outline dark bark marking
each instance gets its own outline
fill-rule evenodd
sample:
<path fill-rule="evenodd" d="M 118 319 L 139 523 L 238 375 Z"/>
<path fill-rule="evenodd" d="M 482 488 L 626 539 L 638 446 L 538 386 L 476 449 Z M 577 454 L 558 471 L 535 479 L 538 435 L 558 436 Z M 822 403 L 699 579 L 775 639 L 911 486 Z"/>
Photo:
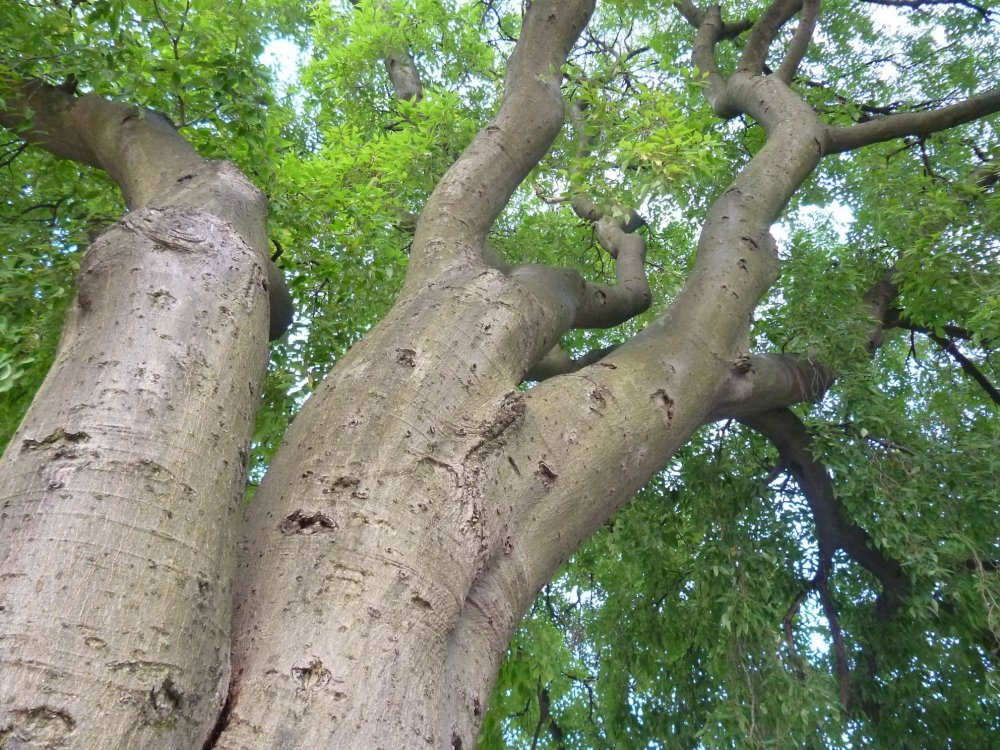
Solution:
<path fill-rule="evenodd" d="M 332 674 L 318 657 L 313 656 L 305 665 L 293 667 L 291 671 L 292 676 L 299 685 L 298 690 L 303 691 L 311 689 L 316 690 L 324 687 L 329 684 L 332 678 Z"/>
<path fill-rule="evenodd" d="M 521 476 L 521 473 L 513 457 L 508 456 L 508 461 L 517 476 Z"/>
<path fill-rule="evenodd" d="M 211 750 L 216 747 L 217 742 L 228 725 L 232 713 L 235 700 L 235 695 L 232 688 L 232 683 L 230 683 L 226 698 L 216 722 L 203 747 L 202 750 Z"/>
<path fill-rule="evenodd" d="M 517 427 L 523 422 L 526 406 L 522 393 L 518 391 L 513 391 L 506 394 L 492 417 L 484 421 L 476 428 L 476 433 L 482 437 L 468 452 L 467 456 L 492 450 L 497 450 L 502 444 L 501 437 L 505 431 Z"/>
<path fill-rule="evenodd" d="M 665 411 L 668 422 L 674 418 L 674 401 L 667 393 L 664 389 L 657 389 L 653 395 L 653 400 Z"/>
<path fill-rule="evenodd" d="M 331 491 L 346 491 L 350 490 L 356 495 L 356 490 L 360 484 L 360 479 L 356 477 L 346 475 L 335 478 L 331 485 Z"/>
<path fill-rule="evenodd" d="M 333 531 L 339 528 L 335 520 L 329 515 L 320 512 L 308 513 L 300 509 L 286 516 L 279 525 L 279 531 L 285 535 L 293 535 L 297 534 L 310 535 L 327 531 Z"/>
<path fill-rule="evenodd" d="M 61 427 L 41 440 L 26 439 L 22 442 L 21 451 L 22 453 L 45 448 L 61 443 L 76 444 L 90 440 L 90 435 L 83 431 L 67 433 Z"/>
<path fill-rule="evenodd" d="M 416 351 L 409 349 L 396 349 L 396 361 L 400 364 L 411 367 L 416 367 Z"/>
<path fill-rule="evenodd" d="M 46 747 L 55 747 L 62 746 L 68 736 L 75 729 L 76 723 L 69 713 L 51 709 L 45 706 L 13 711 L 13 724 L 0 729 L 0 740 L 6 741 L 11 736 L 18 745 L 23 742 Z"/>
<path fill-rule="evenodd" d="M 150 690 L 149 701 L 150 705 L 161 722 L 167 720 L 181 709 L 183 701 L 182 693 L 175 686 L 172 680 L 168 675 L 160 685 Z"/>
<path fill-rule="evenodd" d="M 415 594 L 411 597 L 411 602 L 421 608 L 429 610 L 433 610 L 432 604 L 426 599 L 419 595 Z"/>
<path fill-rule="evenodd" d="M 463 742 L 461 738 L 457 733 L 453 732 L 451 739 L 451 746 L 452 750 L 463 750 Z"/>
<path fill-rule="evenodd" d="M 598 412 L 607 406 L 606 397 L 610 392 L 604 386 L 597 386 L 589 392 L 589 396 L 592 401 L 596 402 L 596 406 L 590 406 L 590 411 L 597 413 Z"/>
<path fill-rule="evenodd" d="M 177 301 L 175 297 L 166 289 L 160 289 L 149 294 L 154 306 L 167 305 Z"/>
<path fill-rule="evenodd" d="M 483 424 L 480 429 L 480 434 L 488 440 L 496 439 L 507 429 L 520 423 L 523 419 L 526 409 L 523 394 L 518 391 L 512 391 L 505 396 L 492 420 Z"/>
<path fill-rule="evenodd" d="M 544 486 L 548 488 L 552 486 L 559 475 L 554 469 L 543 460 L 538 461 L 538 468 L 535 473 L 541 480 Z"/>

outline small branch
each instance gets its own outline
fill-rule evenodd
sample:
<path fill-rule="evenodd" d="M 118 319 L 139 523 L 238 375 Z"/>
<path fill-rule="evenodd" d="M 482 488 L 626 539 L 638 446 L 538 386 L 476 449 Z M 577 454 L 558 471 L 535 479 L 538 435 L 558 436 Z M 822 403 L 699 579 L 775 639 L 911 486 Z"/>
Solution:
<path fill-rule="evenodd" d="M 825 571 L 823 577 L 818 581 L 816 586 L 824 613 L 829 625 L 834 648 L 834 660 L 841 700 L 845 711 L 849 711 L 851 705 L 850 672 L 843 635 L 840 625 L 838 611 L 829 592 L 827 576 Z"/>
<path fill-rule="evenodd" d="M 975 171 L 973 177 L 973 182 L 976 188 L 983 190 L 987 190 L 997 183 L 1000 178 L 1000 159 L 995 158 L 991 158 L 986 160 L 984 164 L 980 165 Z"/>
<path fill-rule="evenodd" d="M 806 0 L 803 4 L 799 22 L 785 58 L 781 63 L 776 74 L 778 78 L 786 84 L 790 84 L 806 52 L 813 35 L 819 15 L 820 7 L 820 0 Z"/>
<path fill-rule="evenodd" d="M 892 7 L 907 7 L 913 9 L 921 9 L 923 6 L 934 5 L 942 6 L 947 5 L 952 5 L 966 8 L 974 11 L 981 15 L 983 19 L 987 19 L 994 11 L 969 1 L 970 0 L 862 0 L 863 2 Z"/>
<path fill-rule="evenodd" d="M 790 657 L 795 667 L 797 677 L 802 680 L 805 676 L 805 663 L 800 656 L 797 651 L 794 640 L 793 623 L 802 604 L 808 596 L 809 589 L 804 589 L 795 598 L 786 613 L 782 619 L 782 626 L 785 636 L 786 644 L 789 650 Z"/>
<path fill-rule="evenodd" d="M 624 209 L 619 215 L 600 208 L 589 196 L 578 194 L 571 199 L 570 204 L 577 216 L 594 224 L 595 234 L 600 244 L 615 261 L 616 282 L 614 286 L 587 282 L 573 321 L 573 327 L 606 327 L 619 324 L 645 311 L 652 302 L 652 296 L 645 270 L 646 244 L 644 237 L 636 231 L 646 223 L 633 208 Z M 578 136 L 578 161 L 586 158 L 591 152 L 593 137 L 588 133 L 584 117 L 584 104 L 576 101 L 570 108 L 569 115 Z"/>
<path fill-rule="evenodd" d="M 899 328 L 928 335 L 934 332 L 934 329 L 916 323 L 896 308 L 889 311 L 885 324 L 885 328 Z M 971 341 L 976 338 L 976 333 L 968 328 L 954 325 L 945 325 L 940 327 L 947 338 L 954 340 Z M 989 349 L 993 342 L 989 339 L 981 339 L 978 345 L 985 349 Z"/>
<path fill-rule="evenodd" d="M 974 332 L 959 326 L 943 326 L 945 337 L 939 336 L 934 329 L 916 324 L 908 318 L 902 315 L 896 310 L 891 310 L 885 327 L 901 328 L 926 335 L 957 362 L 964 372 L 979 385 L 995 404 L 1000 405 L 1000 391 L 973 361 L 966 356 L 957 346 L 956 340 L 970 340 L 974 338 Z M 983 341 L 981 346 L 986 346 L 991 342 Z"/>
<path fill-rule="evenodd" d="M 541 361 L 537 363 L 525 377 L 524 380 L 540 382 L 559 375 L 570 374 L 599 361 L 617 348 L 616 345 L 593 350 L 575 359 L 571 358 L 561 346 L 554 347 Z"/>
<path fill-rule="evenodd" d="M 977 366 L 960 351 L 954 341 L 939 336 L 930 331 L 927 335 L 956 361 L 965 373 L 979 384 L 994 403 L 1000 406 L 1000 392 Z"/>
<path fill-rule="evenodd" d="M 839 153 L 904 136 L 924 136 L 981 118 L 1000 111 L 1000 88 L 995 88 L 949 106 L 927 111 L 895 114 L 847 127 L 827 127 L 823 154 Z"/>

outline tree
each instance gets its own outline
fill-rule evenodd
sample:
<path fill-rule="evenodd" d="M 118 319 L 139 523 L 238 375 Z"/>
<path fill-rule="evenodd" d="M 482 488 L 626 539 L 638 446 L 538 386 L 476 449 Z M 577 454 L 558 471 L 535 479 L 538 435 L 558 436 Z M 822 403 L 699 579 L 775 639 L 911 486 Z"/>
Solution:
<path fill-rule="evenodd" d="M 6 448 L 0 468 L 0 748 L 468 747 L 483 746 L 987 746 L 998 729 L 998 395 L 988 354 L 1000 331 L 997 246 L 995 10 L 968 2 L 743 2 L 717 6 L 542 0 L 525 4 L 402 2 L 315 5 L 256 0 L 217 10 L 212 4 L 98 0 L 4 5 L 0 124 L 7 128 L 0 370 Z M 278 37 L 309 50 L 299 84 L 273 80 L 259 60 L 267 40 Z M 903 6 L 886 27 L 885 6 Z"/>

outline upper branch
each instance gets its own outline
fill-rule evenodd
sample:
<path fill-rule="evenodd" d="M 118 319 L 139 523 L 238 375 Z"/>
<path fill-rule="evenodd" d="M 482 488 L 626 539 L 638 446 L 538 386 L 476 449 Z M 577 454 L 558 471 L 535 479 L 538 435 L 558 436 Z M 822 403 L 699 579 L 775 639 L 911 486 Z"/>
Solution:
<path fill-rule="evenodd" d="M 926 5 L 953 5 L 967 8 L 973 10 L 981 15 L 984 19 L 988 18 L 990 14 L 995 12 L 981 5 L 974 3 L 969 0 L 861 0 L 864 2 L 893 7 L 905 7 L 916 9 Z"/>
<path fill-rule="evenodd" d="M 102 169 L 119 185 L 127 205 L 132 209 L 144 206 L 175 183 L 178 179 L 206 162 L 176 130 L 166 117 L 156 112 L 108 100 L 93 94 L 77 97 L 37 79 L 0 78 L 0 100 L 5 104 L 0 110 L 0 124 L 55 155 Z"/>
<path fill-rule="evenodd" d="M 104 170 L 117 184 L 129 209 L 134 210 L 171 196 L 177 198 L 177 185 L 210 165 L 177 131 L 167 117 L 154 111 L 109 100 L 94 94 L 77 97 L 37 79 L 22 79 L 0 76 L 0 124 L 54 155 Z M 292 322 L 293 313 L 292 302 L 281 272 L 267 256 L 264 217 L 266 203 L 262 194 L 241 175 L 247 189 L 259 203 L 260 211 L 246 211 L 244 205 L 233 205 L 223 196 L 206 193 L 194 199 L 201 207 L 216 213 L 233 224 L 250 246 L 260 250 L 262 263 L 267 274 L 270 305 L 270 340 L 280 337 Z"/>
<path fill-rule="evenodd" d="M 419 219 L 413 246 L 408 284 L 417 283 L 439 273 L 445 265 L 481 265 L 481 250 L 488 230 L 522 180 L 547 151 L 563 124 L 563 108 L 561 92 L 562 67 L 570 50 L 593 12 L 594 0 L 537 0 L 528 7 L 519 40 L 509 61 L 504 97 L 497 115 L 477 136 L 436 187 Z"/>
<path fill-rule="evenodd" d="M 774 0 L 754 26 L 739 62 L 738 68 L 758 75 L 762 73 L 771 44 L 783 26 L 799 11 L 803 4 L 801 0 Z"/>
<path fill-rule="evenodd" d="M 824 154 L 839 153 L 904 136 L 923 136 L 978 119 L 1000 111 L 1000 88 L 994 88 L 952 105 L 928 111 L 895 114 L 848 127 L 827 127 L 824 147 Z"/>
<path fill-rule="evenodd" d="M 422 82 L 413 56 L 408 48 L 402 46 L 388 50 L 383 59 L 383 63 L 388 74 L 396 97 L 404 101 L 419 101 L 423 94 Z M 358 6 L 361 0 L 352 0 L 353 5 Z M 388 11 L 388 3 L 383 3 L 383 8 Z"/>
<path fill-rule="evenodd" d="M 712 5 L 708 11 L 704 11 L 697 7 L 692 0 L 681 0 L 674 5 L 688 23 L 696 28 L 700 27 L 707 13 L 718 6 Z M 733 23 L 725 23 L 720 26 L 719 40 L 732 39 L 753 27 L 753 21 L 747 18 Z"/>
<path fill-rule="evenodd" d="M 400 99 L 406 101 L 419 101 L 423 94 L 421 79 L 412 54 L 408 49 L 401 49 L 387 55 L 383 61 L 391 82 L 396 96 Z"/>
<path fill-rule="evenodd" d="M 806 52 L 808 45 L 812 38 L 819 15 L 820 7 L 820 0 L 806 0 L 803 4 L 798 25 L 788 50 L 776 73 L 777 77 L 786 83 L 790 84 Z"/>
<path fill-rule="evenodd" d="M 696 68 L 706 74 L 705 96 L 713 110 L 718 116 L 728 119 L 739 113 L 728 105 L 726 94 L 726 78 L 721 74 L 715 55 L 715 47 L 722 37 L 724 26 L 719 5 L 712 5 L 707 11 L 701 11 L 694 7 L 692 3 L 678 3 L 678 8 L 687 20 L 696 28 L 696 32 L 692 54 L 692 61 Z"/>

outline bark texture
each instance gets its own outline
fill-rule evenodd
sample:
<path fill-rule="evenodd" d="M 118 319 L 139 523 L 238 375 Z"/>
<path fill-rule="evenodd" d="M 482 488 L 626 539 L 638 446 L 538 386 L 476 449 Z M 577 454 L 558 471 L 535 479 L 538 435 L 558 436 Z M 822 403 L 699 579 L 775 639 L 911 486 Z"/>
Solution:
<path fill-rule="evenodd" d="M 906 594 L 900 572 L 846 516 L 808 448 L 808 432 L 784 407 L 821 397 L 836 375 L 822 363 L 787 355 L 749 354 L 750 316 L 780 270 L 770 227 L 825 154 L 949 126 L 1000 108 L 995 91 L 930 113 L 894 115 L 849 129 L 826 127 L 792 86 L 820 14 L 818 1 L 774 0 L 757 21 L 724 22 L 718 6 L 677 5 L 695 30 L 693 61 L 707 75 L 705 95 L 720 118 L 747 115 L 762 124 L 768 140 L 710 208 L 684 290 L 654 322 L 622 346 L 573 361 L 556 346 L 570 328 L 617 325 L 650 305 L 639 217 L 605 215 L 587 195 L 569 200 L 616 262 L 617 285 L 591 284 L 574 269 L 509 265 L 486 244 L 488 229 L 563 126 L 562 68 L 595 3 L 585 0 L 536 0 L 528 5 L 498 113 L 441 180 L 417 222 L 407 280 L 393 310 L 338 364 L 297 416 L 249 510 L 234 561 L 237 505 L 245 482 L 246 447 L 265 363 L 269 285 L 272 335 L 283 330 L 273 270 L 266 260 L 261 196 L 232 166 L 204 162 L 160 116 L 91 97 L 76 99 L 37 83 L 4 84 L 1 123 L 56 154 L 107 170 L 121 186 L 132 211 L 89 250 L 57 362 L 0 465 L 0 745 L 5 747 L 156 748 L 472 748 L 504 650 L 520 618 L 554 570 L 666 463 L 700 425 L 736 416 L 771 436 L 808 490 L 828 554 L 840 549 L 862 558 L 896 602 Z M 409 51 L 389 50 L 384 60 L 399 98 L 420 98 L 420 83 Z M 893 296 L 889 279 L 863 300 L 878 321 L 869 348 L 877 347 Z M 725 72 L 716 61 L 716 44 L 750 31 L 737 68 Z M 768 74 L 772 43 L 799 16 L 787 53 Z M 572 105 L 581 152 L 589 148 L 582 107 Z M 21 113 L 26 103 L 37 113 L 32 128 Z M 528 391 L 519 388 L 528 376 L 545 380 Z"/>
<path fill-rule="evenodd" d="M 54 153 L 105 169 L 119 182 L 132 211 L 93 242 L 82 260 L 78 289 L 52 369 L 0 464 L 0 747 L 189 748 L 200 746 L 211 731 L 227 691 L 232 569 L 238 505 L 243 494 L 249 436 L 262 385 L 269 314 L 263 226 L 265 203 L 259 191 L 231 165 L 203 161 L 160 115 L 89 96 L 77 99 L 33 81 L 15 90 L 35 112 L 34 127 L 26 135 Z M 19 124 L 17 108 L 4 114 L 5 124 Z"/>

